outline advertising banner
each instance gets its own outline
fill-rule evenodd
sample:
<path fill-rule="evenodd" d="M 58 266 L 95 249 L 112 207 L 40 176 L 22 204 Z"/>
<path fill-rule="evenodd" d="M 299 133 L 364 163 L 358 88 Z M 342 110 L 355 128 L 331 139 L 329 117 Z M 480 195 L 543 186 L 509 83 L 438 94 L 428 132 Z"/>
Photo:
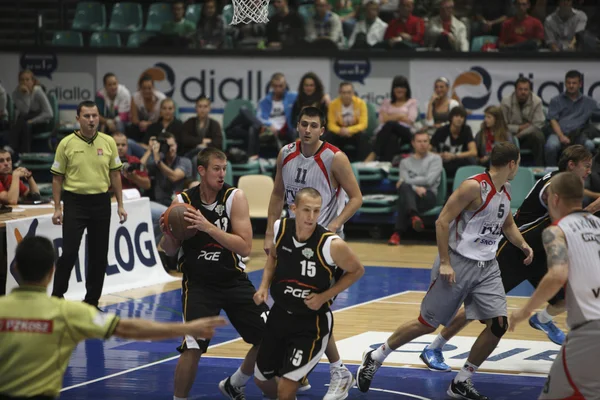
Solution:
<path fill-rule="evenodd" d="M 119 223 L 116 203 L 112 203 L 112 214 L 110 227 L 108 265 L 102 293 L 107 294 L 177 280 L 166 273 L 162 265 L 156 247 L 151 219 L 150 206 L 148 197 L 134 200 L 126 201 L 124 205 L 128 215 L 127 221 L 123 224 Z M 51 220 L 52 214 L 37 217 L 6 221 L 8 271 L 6 292 L 8 293 L 18 285 L 14 262 L 16 246 L 25 237 L 37 235 L 44 236 L 53 241 L 58 257 L 62 254 L 63 241 L 62 236 L 62 226 L 54 225 Z M 85 283 L 88 259 L 87 248 L 87 230 L 82 239 L 78 257 L 69 282 L 69 289 L 65 296 L 69 300 L 80 300 L 84 298 L 86 290 Z M 51 294 L 52 284 L 48 287 L 48 293 Z"/>
<path fill-rule="evenodd" d="M 114 72 L 118 78 L 133 94 L 137 89 L 139 79 L 144 73 L 154 78 L 156 89 L 173 98 L 183 112 L 193 112 L 195 101 L 202 93 L 211 99 L 213 110 L 223 109 L 227 101 L 238 98 L 248 99 L 256 104 L 267 92 L 271 75 L 277 72 L 284 73 L 290 90 L 297 91 L 300 79 L 305 73 L 312 71 L 322 79 L 325 88 L 329 88 L 329 59 L 265 58 L 180 57 L 141 56 L 137 57 L 109 56 L 98 56 L 96 83 L 99 88 L 102 84 L 102 76 L 108 72 Z"/>

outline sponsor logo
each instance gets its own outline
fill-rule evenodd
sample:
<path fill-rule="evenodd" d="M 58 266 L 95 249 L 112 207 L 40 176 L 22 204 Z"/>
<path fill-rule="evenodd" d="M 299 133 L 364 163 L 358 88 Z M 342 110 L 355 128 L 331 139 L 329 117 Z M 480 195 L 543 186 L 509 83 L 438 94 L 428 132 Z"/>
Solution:
<path fill-rule="evenodd" d="M 220 204 L 219 204 L 215 207 L 214 211 L 221 217 L 225 209 L 224 205 Z"/>
<path fill-rule="evenodd" d="M 491 240 L 483 238 L 478 238 L 474 240 L 474 243 L 479 243 L 479 244 L 491 246 L 496 244 L 496 240 Z"/>
<path fill-rule="evenodd" d="M 175 90 L 175 74 L 172 68 L 168 64 L 162 63 L 157 63 L 151 67 L 142 72 L 140 77 L 146 75 L 152 78 L 156 85 L 156 89 L 164 93 L 168 97 L 172 97 Z"/>
<path fill-rule="evenodd" d="M 310 259 L 314 256 L 314 254 L 313 250 L 309 248 L 306 248 L 302 250 L 302 254 L 305 258 Z"/>
<path fill-rule="evenodd" d="M 282 250 L 292 253 L 292 250 L 284 246 L 282 246 Z"/>
<path fill-rule="evenodd" d="M 451 92 L 451 97 L 456 100 L 463 103 L 462 104 L 465 108 L 474 110 L 482 108 L 487 104 L 491 95 L 492 79 L 488 71 L 483 68 L 478 66 L 474 66 L 469 71 L 463 72 L 457 76 L 452 85 Z M 467 96 L 461 99 L 460 98 L 457 93 L 457 89 L 462 86 L 471 86 L 475 87 L 482 86 L 485 88 L 485 95 L 478 97 L 471 97 Z"/>
<path fill-rule="evenodd" d="M 197 259 L 204 259 L 208 261 L 219 261 L 220 256 L 221 252 L 220 251 L 214 252 L 210 252 L 203 250 L 201 250 L 199 255 Z"/>
<path fill-rule="evenodd" d="M 596 242 L 600 244 L 600 235 L 598 235 L 591 233 L 582 233 L 582 238 L 584 242 Z"/>
<path fill-rule="evenodd" d="M 309 296 L 312 290 L 308 289 L 302 289 L 294 288 L 290 286 L 286 286 L 285 291 L 284 289 L 284 294 L 289 294 L 297 298 L 299 298 L 303 299 Z"/>
<path fill-rule="evenodd" d="M 0 332 L 17 332 L 36 333 L 49 334 L 53 332 L 53 320 L 40 320 L 18 319 L 0 319 Z"/>
<path fill-rule="evenodd" d="M 487 235 L 498 236 L 501 234 L 502 230 L 502 224 L 497 223 L 485 222 L 484 221 L 480 234 L 483 236 Z"/>
<path fill-rule="evenodd" d="M 103 156 L 103 149 L 97 149 L 97 155 L 99 156 Z"/>

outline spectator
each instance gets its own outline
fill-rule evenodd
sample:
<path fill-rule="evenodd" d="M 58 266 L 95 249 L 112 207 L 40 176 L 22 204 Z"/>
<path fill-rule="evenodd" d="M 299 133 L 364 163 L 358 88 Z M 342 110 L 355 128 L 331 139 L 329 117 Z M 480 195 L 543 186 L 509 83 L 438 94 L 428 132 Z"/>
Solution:
<path fill-rule="evenodd" d="M 35 180 L 31 172 L 25 168 L 20 167 L 13 170 L 12 158 L 10 153 L 6 150 L 0 148 L 0 204 L 16 205 L 19 201 L 27 197 L 34 199 L 40 199 L 40 194 L 39 189 Z M 21 180 L 27 180 L 28 188 Z"/>
<path fill-rule="evenodd" d="M 367 0 L 365 7 L 365 18 L 357 22 L 351 35 L 348 41 L 348 48 L 366 48 L 375 46 L 384 40 L 384 36 L 388 26 L 379 16 L 380 9 L 378 0 Z"/>
<path fill-rule="evenodd" d="M 342 82 L 339 87 L 339 97 L 333 100 L 330 104 L 328 109 L 327 128 L 325 135 L 326 141 L 342 150 L 348 145 L 353 145 L 355 149 L 353 157 L 349 157 L 351 161 L 357 161 L 362 153 L 361 147 L 364 147 L 366 138 L 364 132 L 368 125 L 368 114 L 366 104 L 363 100 L 356 96 L 353 85 L 349 82 Z"/>
<path fill-rule="evenodd" d="M 222 18 L 217 12 L 217 5 L 215 0 L 206 0 L 203 5 L 196 35 L 197 39 L 197 47 L 200 48 L 216 49 L 221 48 L 225 40 L 226 32 L 225 26 Z"/>
<path fill-rule="evenodd" d="M 291 115 L 291 122 L 290 127 L 295 129 L 298 122 L 298 117 L 302 109 L 305 107 L 311 106 L 319 108 L 327 116 L 327 109 L 331 101 L 329 95 L 325 92 L 323 84 L 319 77 L 313 72 L 308 72 L 301 78 L 298 90 L 298 95 L 293 105 Z"/>
<path fill-rule="evenodd" d="M 449 87 L 449 80 L 444 77 L 439 77 L 434 83 L 434 92 L 429 100 L 426 117 L 427 124 L 435 129 L 449 123 L 449 114 L 452 109 L 460 105 L 460 103 L 456 100 L 448 97 Z"/>
<path fill-rule="evenodd" d="M 49 129 L 48 125 L 52 120 L 54 114 L 48 98 L 45 93 L 42 87 L 34 76 L 32 71 L 28 70 L 24 70 L 19 73 L 19 85 L 14 91 L 12 97 L 16 112 L 16 119 L 11 129 L 9 146 L 17 153 L 26 152 L 30 151 L 32 136 L 33 133 L 42 132 Z"/>
<path fill-rule="evenodd" d="M 160 104 L 166 97 L 164 94 L 154 89 L 154 85 L 152 77 L 148 75 L 143 75 L 138 82 L 138 91 L 135 92 L 131 100 L 131 119 L 132 125 L 129 126 L 127 135 L 129 139 L 137 142 L 141 142 L 143 137 L 149 126 L 157 121 L 160 117 Z M 139 157 L 141 155 L 133 154 Z"/>
<path fill-rule="evenodd" d="M 467 36 L 467 29 L 464 23 L 457 19 L 453 14 L 454 3 L 453 0 L 441 0 L 440 4 L 439 15 L 432 17 L 429 22 L 426 30 L 425 43 L 427 47 L 434 48 L 439 48 L 443 50 L 450 50 L 466 52 L 469 51 L 469 42 Z"/>
<path fill-rule="evenodd" d="M 127 154 L 128 150 L 128 143 L 126 135 L 121 132 L 116 132 L 112 134 L 112 136 L 116 143 L 118 154 L 123 165 L 121 172 L 122 189 L 138 189 L 140 192 L 151 189 L 151 182 L 146 171 L 142 169 L 141 160 L 137 157 Z"/>
<path fill-rule="evenodd" d="M 403 49 L 413 49 L 424 44 L 425 24 L 423 19 L 412 15 L 414 7 L 414 0 L 400 0 L 400 6 L 398 10 L 398 18 L 394 19 L 390 21 L 384 36 L 384 40 L 386 40 L 390 48 Z"/>
<path fill-rule="evenodd" d="M 418 101 L 412 97 L 410 85 L 407 79 L 402 76 L 396 76 L 392 82 L 391 95 L 391 100 L 386 99 L 382 104 L 379 111 L 379 118 L 380 124 L 376 130 L 375 145 L 374 151 L 369 154 L 364 162 L 369 162 L 374 160 L 391 162 L 396 155 L 400 152 L 401 143 L 406 144 L 411 143 L 412 139 L 412 128 L 418 116 Z"/>
<path fill-rule="evenodd" d="M 223 136 L 220 124 L 215 120 L 209 117 L 211 106 L 211 102 L 206 96 L 202 95 L 196 101 L 196 116 L 188 119 L 183 125 L 183 129 L 180 138 L 176 138 L 178 143 L 179 155 L 183 155 L 192 160 L 192 164 L 196 163 L 198 153 L 205 148 L 212 147 L 223 150 Z"/>
<path fill-rule="evenodd" d="M 474 16 L 474 20 L 471 31 L 471 37 L 486 35 L 499 36 L 503 24 L 507 17 L 511 12 L 511 4 L 512 0 L 496 0 L 492 1 L 475 1 L 473 9 Z"/>
<path fill-rule="evenodd" d="M 556 52 L 563 51 L 575 51 L 578 44 L 578 39 L 583 40 L 582 34 L 585 30 L 587 22 L 587 15 L 582 11 L 573 9 L 572 4 L 572 0 L 560 0 L 558 9 L 546 18 L 544 26 L 545 27 L 546 43 L 552 51 Z"/>
<path fill-rule="evenodd" d="M 162 34 L 169 35 L 175 35 L 186 38 L 191 38 L 196 30 L 194 23 L 186 19 L 185 18 L 185 1 L 175 1 L 172 5 L 173 21 L 170 21 L 163 24 L 161 31 Z"/>
<path fill-rule="evenodd" d="M 379 15 L 381 19 L 385 22 L 389 24 L 389 23 L 395 16 L 400 5 L 400 0 L 380 0 L 380 11 Z"/>
<path fill-rule="evenodd" d="M 289 9 L 287 0 L 274 0 L 273 3 L 275 10 L 275 14 L 269 20 L 266 27 L 267 46 L 272 49 L 280 49 L 287 46 L 296 45 L 302 42 L 306 36 L 303 18 L 297 12 Z"/>
<path fill-rule="evenodd" d="M 361 4 L 361 0 L 329 0 L 330 8 L 336 15 L 338 15 L 342 24 L 343 33 L 344 37 L 348 38 L 352 32 L 356 23 L 358 19 L 358 12 L 360 8 Z"/>
<path fill-rule="evenodd" d="M 344 37 L 340 17 L 336 14 L 329 10 L 329 3 L 325 0 L 314 0 L 315 13 L 306 20 L 306 40 L 309 42 L 317 42 L 320 44 L 324 42 L 330 42 L 339 47 L 343 44 Z"/>
<path fill-rule="evenodd" d="M 423 231 L 424 226 L 420 214 L 436 206 L 438 188 L 440 184 L 443 166 L 441 156 L 429 151 L 430 144 L 429 133 L 421 132 L 414 135 L 411 142 L 415 154 L 401 160 L 399 167 L 399 179 L 396 185 L 398 192 L 397 216 L 394 231 L 387 244 L 399 246 L 401 237 L 407 230 L 410 225 L 417 232 Z"/>
<path fill-rule="evenodd" d="M 420 0 L 416 2 L 414 14 L 423 18 L 427 19 L 435 15 L 439 10 L 439 4 L 440 0 Z M 454 0 L 454 16 L 466 24 L 471 18 L 473 14 L 472 10 L 473 6 L 473 0 Z"/>
<path fill-rule="evenodd" d="M 590 152 L 595 153 L 595 146 L 589 135 L 595 129 L 590 124 L 590 119 L 593 113 L 598 110 L 598 105 L 594 99 L 581 93 L 582 80 L 580 71 L 572 70 L 567 72 L 565 79 L 565 91 L 550 100 L 547 118 L 550 122 L 551 132 L 546 141 L 545 148 L 546 166 L 556 166 L 561 149 L 571 144 L 583 144 Z"/>
<path fill-rule="evenodd" d="M 157 137 L 150 137 L 149 146 L 141 160 L 141 162 L 147 169 L 149 175 L 154 178 L 154 201 L 150 201 L 152 218 L 155 236 L 158 242 L 161 236 L 159 221 L 160 217 L 170 205 L 175 194 L 183 190 L 186 178 L 191 178 L 192 174 L 192 165 L 190 160 L 177 155 L 177 145 L 174 134 L 169 133 L 164 133 Z M 159 140 L 165 140 L 169 149 L 161 149 L 162 146 Z"/>
<path fill-rule="evenodd" d="M 160 116 L 158 120 L 148 127 L 142 142 L 144 149 L 147 147 L 150 137 L 154 136 L 157 137 L 162 133 L 168 132 L 172 134 L 177 138 L 180 137 L 183 130 L 183 122 L 175 117 L 176 111 L 174 101 L 170 98 L 166 98 L 160 102 Z"/>
<path fill-rule="evenodd" d="M 449 117 L 450 123 L 441 127 L 436 131 L 431 140 L 432 150 L 438 153 L 442 158 L 444 168 L 446 171 L 448 178 L 453 178 L 459 167 L 476 164 L 477 150 L 471 129 L 466 123 L 467 114 L 465 109 L 461 106 L 453 108 L 450 112 Z"/>
<path fill-rule="evenodd" d="M 540 166 L 544 166 L 543 149 L 544 149 L 545 137 L 542 130 L 545 122 L 542 101 L 540 97 L 533 93 L 531 81 L 525 77 L 521 77 L 516 80 L 515 90 L 512 94 L 504 97 L 501 102 L 502 112 L 510 133 L 519 140 L 521 148 L 530 148 L 533 154 L 535 165 Z"/>
<path fill-rule="evenodd" d="M 534 51 L 538 49 L 544 39 L 544 29 L 542 23 L 537 19 L 527 14 L 530 7 L 529 0 L 516 0 L 515 4 L 517 5 L 515 16 L 510 18 L 503 22 L 498 43 L 500 49 L 512 51 Z"/>
<path fill-rule="evenodd" d="M 495 106 L 488 106 L 484 111 L 484 121 L 482 122 L 480 130 L 475 138 L 477 148 L 479 164 L 483 166 L 489 166 L 489 162 L 492 149 L 497 143 L 508 141 L 513 142 L 512 136 L 508 130 L 502 111 L 501 107 Z"/>
<path fill-rule="evenodd" d="M 101 131 L 109 133 L 125 131 L 125 124 L 129 122 L 131 110 L 131 94 L 125 86 L 118 83 L 117 77 L 112 73 L 106 73 L 103 78 L 104 87 L 97 92 L 96 97 L 96 101 L 100 114 Z"/>
<path fill-rule="evenodd" d="M 291 128 L 292 109 L 297 97 L 297 93 L 290 91 L 287 84 L 285 77 L 282 73 L 276 73 L 271 77 L 270 84 L 271 91 L 263 98 L 259 101 L 257 111 L 257 117 L 262 125 L 261 130 L 261 135 L 272 136 L 279 140 L 284 140 L 291 143 L 295 140 L 294 131 L 288 128 Z"/>

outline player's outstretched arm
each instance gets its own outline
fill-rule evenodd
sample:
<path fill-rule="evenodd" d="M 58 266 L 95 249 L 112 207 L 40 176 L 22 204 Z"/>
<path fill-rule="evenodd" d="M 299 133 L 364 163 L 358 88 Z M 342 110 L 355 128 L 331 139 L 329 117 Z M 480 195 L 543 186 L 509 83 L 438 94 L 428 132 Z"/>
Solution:
<path fill-rule="evenodd" d="M 163 323 L 140 319 L 124 319 L 120 320 L 115 330 L 114 335 L 126 339 L 149 340 L 160 340 L 188 335 L 196 337 L 202 337 L 209 338 L 213 336 L 215 328 L 225 325 L 226 321 L 221 317 L 212 317 L 199 319 L 184 323 Z"/>
<path fill-rule="evenodd" d="M 437 244 L 440 260 L 440 276 L 446 281 L 451 283 L 455 282 L 454 272 L 450 264 L 449 255 L 449 224 L 458 217 L 464 210 L 469 209 L 472 203 L 481 197 L 479 183 L 470 179 L 463 182 L 456 191 L 452 193 L 441 212 L 436 222 L 436 236 Z"/>
<path fill-rule="evenodd" d="M 279 219 L 283 210 L 285 190 L 282 174 L 282 151 L 280 151 L 276 163 L 276 175 L 274 183 L 274 187 L 270 199 L 268 209 L 268 214 L 267 227 L 265 235 L 264 245 L 263 249 L 268 254 L 272 244 L 273 238 L 273 228 L 275 221 Z"/>
<path fill-rule="evenodd" d="M 509 214 L 505 221 L 502 229 L 504 234 L 509 241 L 514 245 L 519 248 L 524 252 L 526 257 L 523 264 L 527 265 L 531 264 L 534 256 L 533 251 L 525 240 L 517 226 L 511 213 L 509 211 Z"/>
<path fill-rule="evenodd" d="M 354 215 L 359 209 L 363 202 L 363 197 L 358 183 L 351 166 L 349 159 L 342 151 L 336 153 L 332 165 L 332 172 L 340 187 L 348 194 L 349 200 L 338 216 L 331 222 L 327 228 L 334 233 Z"/>
<path fill-rule="evenodd" d="M 550 299 L 564 286 L 568 279 L 569 268 L 568 251 L 566 239 L 563 231 L 558 226 L 550 226 L 543 231 L 542 238 L 547 256 L 548 264 L 548 271 L 525 306 L 512 314 L 509 323 L 510 330 L 513 331 L 516 325 L 529 317 L 531 313 L 542 306 Z"/>

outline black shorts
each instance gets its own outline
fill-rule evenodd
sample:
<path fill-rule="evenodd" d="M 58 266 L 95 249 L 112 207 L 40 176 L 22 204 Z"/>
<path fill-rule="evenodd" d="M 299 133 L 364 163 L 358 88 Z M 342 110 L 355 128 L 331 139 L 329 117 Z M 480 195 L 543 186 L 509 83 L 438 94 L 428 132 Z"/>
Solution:
<path fill-rule="evenodd" d="M 550 220 L 547 218 L 521 232 L 525 240 L 533 250 L 534 256 L 532 263 L 528 266 L 523 263 L 525 256 L 522 250 L 512 244 L 505 238 L 501 240 L 497 254 L 497 258 L 505 291 L 507 293 L 526 280 L 530 282 L 533 287 L 537 288 L 541 280 L 547 272 L 547 259 L 542 240 L 542 232 L 551 224 Z M 548 302 L 553 305 L 565 298 L 564 289 L 560 289 L 560 291 L 551 299 Z"/>
<path fill-rule="evenodd" d="M 258 352 L 255 370 L 255 377 L 263 382 L 276 376 L 284 377 L 293 381 L 302 381 L 315 367 L 321 359 L 327 346 L 333 326 L 333 316 L 331 311 L 303 315 L 291 314 L 274 304 L 269 315 L 265 332 Z"/>
<path fill-rule="evenodd" d="M 190 281 L 184 276 L 182 287 L 182 299 L 184 320 L 189 321 L 205 317 L 219 316 L 221 310 L 224 310 L 229 320 L 245 342 L 255 345 L 260 344 L 264 331 L 269 309 L 266 304 L 256 305 L 253 299 L 256 290 L 245 274 L 226 286 L 213 286 Z M 205 354 L 209 345 L 209 339 L 186 336 L 181 346 L 177 348 L 181 353 L 188 348 L 200 349 Z"/>

